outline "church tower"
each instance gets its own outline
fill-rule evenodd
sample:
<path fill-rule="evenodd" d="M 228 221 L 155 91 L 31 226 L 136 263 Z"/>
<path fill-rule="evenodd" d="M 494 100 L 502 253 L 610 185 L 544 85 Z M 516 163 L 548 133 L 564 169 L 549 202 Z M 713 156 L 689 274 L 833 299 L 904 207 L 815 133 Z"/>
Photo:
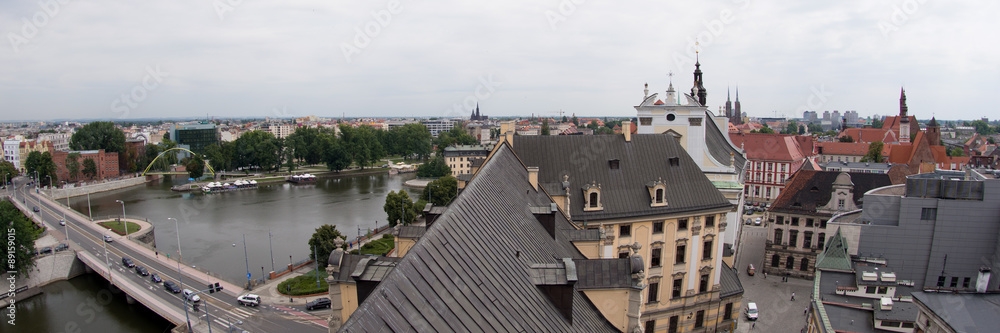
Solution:
<path fill-rule="evenodd" d="M 902 87 L 901 89 L 900 106 L 900 112 L 899 116 L 900 128 L 899 127 L 900 141 L 902 143 L 910 143 L 910 128 L 909 119 L 907 114 L 908 108 L 907 110 L 905 91 Z"/>
<path fill-rule="evenodd" d="M 929 145 L 934 146 L 941 145 L 941 138 L 940 127 L 936 120 L 934 116 L 927 125 L 926 135 Z"/>
<path fill-rule="evenodd" d="M 734 113 L 732 118 L 731 119 L 734 124 L 738 125 L 743 124 L 743 118 L 742 114 L 740 100 L 739 101 L 738 85 L 736 88 L 736 99 L 734 105 Z"/>
<path fill-rule="evenodd" d="M 700 62 L 698 59 L 697 51 L 696 53 L 696 68 L 694 72 L 694 85 L 691 90 L 691 96 L 697 99 L 702 106 L 707 105 L 707 92 L 703 85 L 702 71 L 700 69 Z"/>
<path fill-rule="evenodd" d="M 730 119 L 730 122 L 732 120 L 733 116 L 732 101 L 731 103 L 729 90 L 727 87 L 727 98 L 724 109 L 725 111 L 725 116 Z"/>

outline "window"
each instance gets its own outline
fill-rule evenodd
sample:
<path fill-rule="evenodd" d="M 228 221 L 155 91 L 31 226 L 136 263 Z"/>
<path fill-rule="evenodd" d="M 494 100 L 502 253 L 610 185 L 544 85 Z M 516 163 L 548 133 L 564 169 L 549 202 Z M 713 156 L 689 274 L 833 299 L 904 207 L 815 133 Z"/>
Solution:
<path fill-rule="evenodd" d="M 780 263 L 780 257 L 778 254 L 774 254 L 772 257 L 771 264 L 772 267 L 779 267 Z"/>
<path fill-rule="evenodd" d="M 760 194 L 760 186 L 755 186 L 754 195 L 756 197 L 758 197 Z"/>
<path fill-rule="evenodd" d="M 647 333 L 654 333 L 655 331 L 655 320 L 650 320 L 645 322 L 645 328 L 644 332 Z"/>
<path fill-rule="evenodd" d="M 782 229 L 775 229 L 774 234 L 774 244 L 778 244 L 778 245 L 782 244 L 783 238 L 783 233 Z"/>
<path fill-rule="evenodd" d="M 706 292 L 710 291 L 709 288 L 709 274 L 704 274 L 700 276 L 699 287 L 699 292 L 703 293 Z"/>
<path fill-rule="evenodd" d="M 625 259 L 629 258 L 629 253 L 626 251 L 622 251 L 624 252 L 620 252 L 618 256 L 619 259 Z"/>
<path fill-rule="evenodd" d="M 703 253 L 703 259 L 701 260 L 708 260 L 712 258 L 712 249 L 713 241 L 709 240 L 704 242 Z"/>
<path fill-rule="evenodd" d="M 781 172 L 786 172 L 786 164 L 782 163 L 781 166 Z"/>
<path fill-rule="evenodd" d="M 952 277 L 951 279 L 950 288 L 957 288 L 958 284 L 959 277 Z"/>
<path fill-rule="evenodd" d="M 811 218 L 807 218 L 806 221 L 805 226 L 808 227 L 813 227 L 814 225 L 814 220 Z"/>
<path fill-rule="evenodd" d="M 631 224 L 623 224 L 619 226 L 619 237 L 626 237 L 631 236 Z"/>
<path fill-rule="evenodd" d="M 657 302 L 658 300 L 658 282 L 652 282 L 654 283 L 649 283 L 648 288 L 647 304 L 648 303 Z"/>
<path fill-rule="evenodd" d="M 797 217 L 791 217 L 791 225 L 794 226 L 799 226 L 799 218 Z"/>
<path fill-rule="evenodd" d="M 591 192 L 589 196 L 589 207 L 592 208 L 597 208 L 598 206 L 598 200 L 599 196 L 597 192 Z"/>
<path fill-rule="evenodd" d="M 797 246 L 798 231 L 796 230 L 789 230 L 789 241 L 788 246 L 794 248 Z"/>
<path fill-rule="evenodd" d="M 784 216 L 779 215 L 779 216 L 776 217 L 776 224 L 780 224 L 778 225 L 784 224 Z"/>
<path fill-rule="evenodd" d="M 655 234 L 659 234 L 663 233 L 663 231 L 664 221 L 654 221 L 653 224 L 652 232 Z"/>
<path fill-rule="evenodd" d="M 793 269 L 794 267 L 794 257 L 790 255 L 786 258 L 786 263 L 785 268 L 789 270 Z"/>
<path fill-rule="evenodd" d="M 687 230 L 688 228 L 688 219 L 684 218 L 685 219 L 679 219 L 678 222 L 678 230 Z"/>
<path fill-rule="evenodd" d="M 936 216 L 937 210 L 936 208 L 922 208 L 921 215 L 921 220 L 936 220 Z"/>
<path fill-rule="evenodd" d="M 939 276 L 937 284 L 937 287 L 944 287 L 946 279 L 947 278 L 943 276 Z"/>
<path fill-rule="evenodd" d="M 810 231 L 806 231 L 805 233 L 804 231 L 803 248 L 807 249 L 811 248 L 812 243 L 812 239 L 813 233 Z"/>
<path fill-rule="evenodd" d="M 883 286 L 879 286 L 878 289 L 877 293 L 882 295 L 887 294 L 888 290 L 887 287 Z"/>
<path fill-rule="evenodd" d="M 681 297 L 682 293 L 682 288 L 683 278 L 676 278 L 673 283 L 672 298 L 676 298 Z"/>
<path fill-rule="evenodd" d="M 838 209 L 841 210 L 845 208 L 845 200 L 843 199 L 838 199 Z"/>
<path fill-rule="evenodd" d="M 821 220 L 820 221 L 820 228 L 824 228 L 825 229 L 827 225 L 827 220 L 823 219 Z"/>
<path fill-rule="evenodd" d="M 767 163 L 767 171 L 771 171 L 773 166 L 773 163 Z"/>
<path fill-rule="evenodd" d="M 686 246 L 684 245 L 678 245 L 676 248 L 675 264 L 680 264 L 685 262 L 685 256 Z"/>
<path fill-rule="evenodd" d="M 677 333 L 678 331 L 678 327 L 679 317 L 677 316 L 671 316 L 669 320 L 668 333 Z"/>
<path fill-rule="evenodd" d="M 901 322 L 901 327 L 904 328 L 914 328 L 914 323 L 907 322 L 903 322 L 902 324 Z"/>
<path fill-rule="evenodd" d="M 766 189 L 766 198 L 771 198 L 771 189 L 772 188 L 768 187 Z M 769 177 L 768 182 L 770 182 L 770 177 L 769 175 L 768 179 Z"/>
<path fill-rule="evenodd" d="M 965 277 L 963 281 L 963 288 L 969 288 L 970 286 L 970 279 L 969 277 Z"/>
<path fill-rule="evenodd" d="M 727 303 L 725 307 L 725 312 L 723 316 L 723 318 L 724 320 L 728 320 L 732 319 L 733 305 L 733 303 Z"/>
<path fill-rule="evenodd" d="M 715 216 L 713 215 L 711 216 L 706 216 L 705 219 L 705 223 L 706 227 L 714 227 L 715 223 Z"/>
<path fill-rule="evenodd" d="M 661 257 L 662 249 L 658 248 L 656 248 L 651 250 L 651 261 L 650 266 L 653 267 L 657 267 L 661 266 Z"/>
<path fill-rule="evenodd" d="M 704 327 L 704 321 L 705 311 L 703 310 L 698 310 L 696 314 L 695 328 L 700 328 Z"/>
<path fill-rule="evenodd" d="M 803 271 L 808 271 L 809 269 L 809 259 L 807 258 L 802 258 L 801 261 L 800 266 L 800 270 Z"/>
<path fill-rule="evenodd" d="M 663 203 L 663 195 L 664 190 L 662 189 L 656 189 L 655 194 L 655 202 L 658 203 Z"/>
<path fill-rule="evenodd" d="M 865 286 L 866 290 L 865 293 L 868 294 L 875 294 L 877 289 L 875 286 Z"/>

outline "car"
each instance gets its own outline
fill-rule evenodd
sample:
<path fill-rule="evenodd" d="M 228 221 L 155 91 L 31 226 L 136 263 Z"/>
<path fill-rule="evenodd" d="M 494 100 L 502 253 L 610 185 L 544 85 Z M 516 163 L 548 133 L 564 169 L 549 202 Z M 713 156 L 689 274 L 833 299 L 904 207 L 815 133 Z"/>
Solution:
<path fill-rule="evenodd" d="M 61 226 L 65 226 L 66 224 L 66 223 L 64 219 L 60 219 L 59 222 L 59 223 Z"/>
<path fill-rule="evenodd" d="M 757 320 L 759 315 L 757 306 L 755 302 L 749 302 L 746 307 L 745 310 L 745 314 L 747 319 L 750 320 Z"/>
<path fill-rule="evenodd" d="M 43 247 L 37 252 L 40 254 L 49 254 L 53 253 L 53 248 L 51 247 Z"/>
<path fill-rule="evenodd" d="M 261 302 L 260 296 L 255 294 L 245 294 L 238 297 L 237 301 L 240 305 L 249 306 L 259 306 Z"/>
<path fill-rule="evenodd" d="M 761 225 L 762 218 L 759 217 L 754 220 L 754 225 L 758 225 L 757 226 Z"/>
<path fill-rule="evenodd" d="M 151 281 L 154 283 L 158 283 L 162 282 L 162 279 L 156 273 L 152 273 L 150 276 Z"/>
<path fill-rule="evenodd" d="M 130 258 L 126 257 L 122 257 L 122 262 L 123 266 L 130 268 L 135 267 L 135 265 L 133 261 Z"/>
<path fill-rule="evenodd" d="M 331 302 L 329 298 L 323 297 L 324 298 L 319 298 L 309 302 L 305 305 L 306 310 L 311 310 L 325 308 L 331 308 Z"/>
<path fill-rule="evenodd" d="M 753 264 L 749 264 L 747 268 L 747 274 L 750 276 L 754 276 L 755 274 L 755 268 Z"/>
<path fill-rule="evenodd" d="M 168 292 L 175 294 L 180 293 L 181 289 L 174 282 L 170 281 L 164 281 L 163 283 L 164 289 Z"/>
<path fill-rule="evenodd" d="M 33 207 L 33 212 L 40 212 L 40 209 L 36 206 Z"/>
<path fill-rule="evenodd" d="M 68 245 L 63 243 L 61 244 L 59 244 L 53 249 L 58 252 L 61 251 L 68 249 Z"/>
<path fill-rule="evenodd" d="M 195 292 L 189 289 L 183 289 L 183 294 L 187 300 L 193 303 L 197 303 L 201 301 L 199 296 L 195 294 Z"/>
<path fill-rule="evenodd" d="M 751 218 L 747 218 L 745 221 L 746 226 L 747 225 L 751 225 L 752 224 L 752 220 Z"/>
<path fill-rule="evenodd" d="M 104 237 L 104 241 L 108 243 L 109 243 L 113 242 L 113 238 L 111 236 L 105 235 Z"/>
<path fill-rule="evenodd" d="M 147 276 L 150 274 L 147 269 L 142 266 L 135 266 L 135 272 L 140 275 L 143 276 Z"/>

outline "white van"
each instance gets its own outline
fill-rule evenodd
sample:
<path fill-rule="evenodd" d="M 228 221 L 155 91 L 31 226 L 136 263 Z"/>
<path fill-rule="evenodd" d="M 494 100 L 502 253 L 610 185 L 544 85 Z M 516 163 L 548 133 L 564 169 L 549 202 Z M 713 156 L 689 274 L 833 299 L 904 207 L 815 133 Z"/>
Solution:
<path fill-rule="evenodd" d="M 193 303 L 197 303 L 200 302 L 200 298 L 198 295 L 194 295 L 194 291 L 193 291 L 189 289 L 183 289 L 183 294 L 189 301 Z"/>
<path fill-rule="evenodd" d="M 747 320 L 757 320 L 758 316 L 758 309 L 756 303 L 752 302 L 748 302 L 745 310 L 746 316 Z"/>

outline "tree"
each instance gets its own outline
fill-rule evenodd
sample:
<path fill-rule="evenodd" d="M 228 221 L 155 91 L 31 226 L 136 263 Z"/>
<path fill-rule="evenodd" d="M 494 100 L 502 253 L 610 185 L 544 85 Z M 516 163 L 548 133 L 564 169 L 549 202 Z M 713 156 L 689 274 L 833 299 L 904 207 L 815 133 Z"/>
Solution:
<path fill-rule="evenodd" d="M 326 139 L 330 148 L 327 148 L 325 160 L 327 166 L 329 170 L 338 172 L 350 166 L 352 161 L 350 155 L 347 151 L 343 142 L 332 137 Z"/>
<path fill-rule="evenodd" d="M 18 175 L 18 171 L 14 164 L 8 161 L 4 160 L 0 160 L 0 177 L 4 177 L 7 182 L 10 182 L 14 177 Z"/>
<path fill-rule="evenodd" d="M 599 135 L 610 135 L 614 134 L 614 130 L 605 126 L 602 126 L 595 130 L 594 134 Z"/>
<path fill-rule="evenodd" d="M 957 157 L 961 157 L 965 156 L 964 151 L 961 147 L 955 147 L 950 150 L 946 151 L 948 156 Z"/>
<path fill-rule="evenodd" d="M 457 179 L 449 175 L 430 182 L 424 189 L 420 197 L 421 202 L 422 201 L 430 202 L 437 206 L 444 206 L 450 203 L 453 198 L 457 195 Z M 418 205 L 418 209 L 423 208 Z"/>
<path fill-rule="evenodd" d="M 550 130 L 548 122 L 548 118 L 544 118 L 541 127 L 541 135 L 545 136 L 549 136 L 550 134 Z"/>
<path fill-rule="evenodd" d="M 44 186 L 51 185 L 50 182 L 56 182 L 57 180 L 56 167 L 52 157 L 51 153 L 34 151 L 27 156 L 25 163 L 25 169 L 29 175 L 33 176 L 37 173 L 39 183 Z"/>
<path fill-rule="evenodd" d="M 571 119 L 571 121 L 575 126 L 579 127 L 579 122 L 578 118 L 574 114 Z"/>
<path fill-rule="evenodd" d="M 813 133 L 820 133 L 824 132 L 822 128 L 822 126 L 815 124 L 808 124 L 807 126 L 808 132 Z"/>
<path fill-rule="evenodd" d="M 761 129 L 751 131 L 751 133 L 759 133 L 772 134 L 776 132 L 770 128 L 765 124 L 763 124 L 763 127 L 759 128 Z"/>
<path fill-rule="evenodd" d="M 418 177 L 427 177 L 432 178 L 439 177 L 443 177 L 451 174 L 451 168 L 446 164 L 442 155 L 437 155 L 439 156 L 424 164 L 418 167 L 417 174 Z"/>
<path fill-rule="evenodd" d="M 562 116 L 561 123 L 567 123 L 568 121 L 568 120 L 567 116 Z"/>
<path fill-rule="evenodd" d="M 855 142 L 852 136 L 846 135 L 839 137 L 839 142 L 850 143 Z"/>
<path fill-rule="evenodd" d="M 586 127 L 596 132 L 600 125 L 598 125 L 597 120 L 592 120 Z"/>
<path fill-rule="evenodd" d="M 882 155 L 883 143 L 879 141 L 876 142 L 872 142 L 869 146 L 869 150 L 867 154 L 862 158 L 861 162 L 881 163 L 885 162 Z"/>
<path fill-rule="evenodd" d="M 90 158 L 84 159 L 82 164 L 83 166 L 83 174 L 89 178 L 89 179 L 93 179 L 97 173 L 97 169 L 96 162 Z"/>
<path fill-rule="evenodd" d="M 41 152 L 36 151 L 29 153 L 24 162 L 24 166 L 27 173 L 30 177 L 35 177 L 34 173 L 37 171 L 40 164 L 41 156 Z"/>
<path fill-rule="evenodd" d="M 66 167 L 68 171 L 70 179 L 75 179 L 79 176 L 80 172 L 80 164 L 79 159 L 81 156 L 79 152 L 74 152 L 68 154 L 66 161 Z"/>
<path fill-rule="evenodd" d="M 74 150 L 94 150 L 103 149 L 107 152 L 120 152 L 124 151 L 125 145 L 125 135 L 123 131 L 115 126 L 113 122 L 107 121 L 91 122 L 75 132 L 70 139 L 70 147 Z"/>
<path fill-rule="evenodd" d="M 986 121 L 980 120 L 976 120 L 971 123 L 971 126 L 975 128 L 976 133 L 984 136 L 993 134 L 994 130 Z"/>
<path fill-rule="evenodd" d="M 42 232 L 36 225 L 29 221 L 27 217 L 9 201 L 4 200 L 0 202 L 0 223 L 6 235 L 5 239 L 7 256 L 7 260 L 5 260 L 4 271 L 10 271 L 17 272 L 18 276 L 28 277 L 28 275 L 35 265 L 34 258 L 34 245 L 35 241 Z"/>
<path fill-rule="evenodd" d="M 217 172 L 231 169 L 232 161 L 229 154 L 232 149 L 232 143 L 226 142 L 219 142 L 205 147 L 204 155 L 207 157 L 209 165 Z"/>
<path fill-rule="evenodd" d="M 438 155 L 443 155 L 445 148 L 454 145 L 471 145 L 475 144 L 479 141 L 467 133 L 460 125 L 456 124 L 453 128 L 446 132 L 439 133 L 438 137 L 434 142 L 437 147 Z"/>
<path fill-rule="evenodd" d="M 996 144 L 996 142 L 994 138 L 992 137 L 988 137 L 987 140 L 988 143 L 991 144 Z"/>
<path fill-rule="evenodd" d="M 386 197 L 386 201 L 383 207 L 388 216 L 389 225 L 394 226 L 401 221 L 405 224 L 413 222 L 416 218 L 416 214 L 414 210 L 414 205 L 406 192 L 402 189 L 397 192 L 389 192 Z"/>
<path fill-rule="evenodd" d="M 310 259 L 316 260 L 320 266 L 326 266 L 330 253 L 336 249 L 335 239 L 345 239 L 345 237 L 338 231 L 334 225 L 325 224 L 315 229 L 314 233 L 311 237 L 308 242 L 309 247 Z"/>
<path fill-rule="evenodd" d="M 875 128 L 882 128 L 884 124 L 882 118 L 876 118 L 872 120 L 872 127 Z"/>
<path fill-rule="evenodd" d="M 205 162 L 203 158 L 198 154 L 194 154 L 188 161 L 185 165 L 188 172 L 190 178 L 197 179 L 204 175 Z"/>

